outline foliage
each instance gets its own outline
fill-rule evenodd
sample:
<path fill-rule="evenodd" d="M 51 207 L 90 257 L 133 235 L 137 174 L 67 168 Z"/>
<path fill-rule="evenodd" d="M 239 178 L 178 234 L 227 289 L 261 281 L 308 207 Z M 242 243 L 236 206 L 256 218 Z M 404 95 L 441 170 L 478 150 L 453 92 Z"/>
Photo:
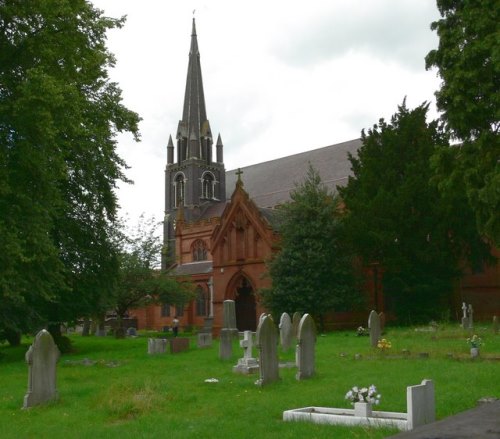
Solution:
<path fill-rule="evenodd" d="M 487 248 L 477 233 L 472 212 L 468 208 L 463 194 L 455 193 L 453 197 L 444 197 L 431 182 L 430 160 L 437 147 L 449 144 L 446 135 L 440 132 L 436 122 L 426 123 L 427 103 L 412 110 L 407 109 L 404 102 L 388 123 L 382 119 L 367 132 L 362 132 L 362 144 L 357 157 L 350 156 L 353 174 L 344 188 L 338 188 L 346 207 L 345 224 L 347 235 L 365 264 L 380 263 L 383 269 L 383 289 L 389 305 L 401 321 L 412 322 L 427 321 L 431 318 L 437 318 L 446 307 L 455 281 L 461 275 L 462 261 L 468 259 L 477 265 L 481 264 L 487 254 Z"/>
<path fill-rule="evenodd" d="M 322 315 L 336 307 L 342 307 L 358 298 L 353 273 L 353 261 L 351 255 L 341 239 L 342 232 L 336 200 L 322 184 L 319 173 L 310 165 L 306 179 L 291 192 L 291 202 L 282 206 L 278 213 L 279 219 L 280 246 L 279 250 L 268 263 L 269 273 L 272 279 L 272 287 L 261 292 L 265 307 L 276 314 L 284 311 L 310 313 L 319 317 L 322 330 Z"/>
<path fill-rule="evenodd" d="M 121 90 L 108 79 L 107 69 L 113 66 L 115 60 L 105 47 L 106 30 L 121 27 L 125 19 L 106 18 L 86 0 L 5 0 L 0 3 L 0 326 L 7 331 L 24 332 L 42 325 L 70 320 L 102 308 L 98 299 L 111 291 L 117 270 L 117 260 L 110 239 L 110 231 L 114 223 L 117 206 L 115 187 L 118 180 L 126 181 L 123 171 L 126 165 L 117 154 L 115 137 L 118 132 L 130 132 L 138 139 L 138 116 L 121 105 Z"/>
<path fill-rule="evenodd" d="M 346 393 L 345 398 L 350 401 L 353 406 L 357 402 L 365 402 L 374 404 L 378 405 L 380 403 L 381 395 L 377 391 L 376 387 L 373 384 L 368 387 L 361 388 L 357 386 L 355 386 Z"/>
<path fill-rule="evenodd" d="M 473 348 L 479 348 L 483 343 L 481 338 L 475 334 L 473 336 L 467 339 L 467 343 Z"/>
<path fill-rule="evenodd" d="M 181 305 L 187 303 L 195 297 L 194 286 L 191 282 L 177 280 L 167 272 L 159 271 L 162 245 L 160 238 L 157 234 L 158 224 L 154 218 L 145 219 L 142 215 L 138 224 L 127 237 L 121 233 L 117 237 L 117 242 L 119 258 L 119 275 L 114 293 L 112 305 L 119 319 L 123 318 L 129 309 L 139 307 L 153 301 L 158 301 L 164 303 Z"/>
<path fill-rule="evenodd" d="M 442 111 L 442 120 L 455 138 L 462 142 L 452 147 L 447 146 L 437 151 L 434 164 L 442 192 L 461 190 L 463 183 L 470 204 L 474 210 L 479 230 L 498 246 L 500 245 L 500 218 L 498 214 L 500 210 L 500 171 L 499 115 L 500 97 L 500 57 L 498 47 L 500 35 L 498 25 L 500 21 L 500 8 L 497 0 L 470 1 L 456 0 L 436 0 L 442 19 L 432 23 L 431 28 L 437 31 L 440 45 L 426 56 L 426 69 L 436 67 L 443 81 L 440 90 L 436 93 L 438 109 Z M 456 182 L 461 183 L 457 189 Z"/>

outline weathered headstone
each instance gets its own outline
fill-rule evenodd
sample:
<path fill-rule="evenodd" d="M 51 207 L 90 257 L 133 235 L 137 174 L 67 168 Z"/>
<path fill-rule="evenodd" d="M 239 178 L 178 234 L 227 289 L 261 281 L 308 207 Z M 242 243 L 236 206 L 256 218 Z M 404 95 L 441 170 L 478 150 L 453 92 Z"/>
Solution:
<path fill-rule="evenodd" d="M 25 355 L 25 359 L 29 366 L 28 381 L 28 389 L 24 399 L 23 408 L 28 408 L 46 402 L 58 399 L 58 392 L 56 386 L 56 364 L 60 356 L 60 352 L 53 339 L 50 333 L 44 329 L 39 332 L 36 336 L 34 342 L 30 347 Z"/>
<path fill-rule="evenodd" d="M 197 334 L 197 346 L 201 348 L 206 347 L 211 347 L 212 345 L 212 333 L 210 332 L 202 332 Z"/>
<path fill-rule="evenodd" d="M 492 326 L 493 332 L 494 334 L 498 334 L 499 330 L 499 323 L 497 315 L 493 316 L 493 328 Z"/>
<path fill-rule="evenodd" d="M 407 387 L 407 409 L 408 413 L 407 420 L 408 424 L 406 429 L 411 430 L 421 425 L 427 424 L 435 421 L 435 397 L 434 384 L 432 380 L 423 380 L 420 385 L 412 386 Z"/>
<path fill-rule="evenodd" d="M 270 316 L 265 316 L 260 322 L 256 334 L 257 348 L 259 351 L 259 363 L 260 379 L 255 383 L 258 385 L 263 386 L 267 384 L 279 380 L 278 340 L 278 336 L 276 328 L 273 321 Z"/>
<path fill-rule="evenodd" d="M 301 319 L 298 330 L 298 338 L 296 356 L 298 370 L 295 378 L 298 380 L 306 379 L 314 375 L 315 371 L 315 354 L 316 332 L 315 324 L 311 316 L 306 313 Z"/>
<path fill-rule="evenodd" d="M 462 307 L 463 314 L 462 318 L 461 325 L 463 329 L 468 329 L 469 327 L 469 321 L 467 315 L 467 306 L 465 302 L 463 302 Z"/>
<path fill-rule="evenodd" d="M 220 333 L 219 358 L 223 360 L 230 359 L 232 356 L 232 348 L 233 330 L 225 328 L 221 328 Z"/>
<path fill-rule="evenodd" d="M 174 337 L 170 339 L 170 353 L 174 354 L 177 353 L 187 351 L 189 348 L 189 338 L 183 337 Z"/>
<path fill-rule="evenodd" d="M 149 338 L 148 341 L 148 354 L 152 355 L 157 354 L 161 354 L 166 353 L 167 341 L 167 339 L 153 338 Z"/>
<path fill-rule="evenodd" d="M 233 371 L 240 373 L 249 374 L 255 372 L 258 368 L 258 361 L 253 356 L 253 333 L 250 331 L 244 331 L 243 340 L 240 340 L 240 345 L 244 350 L 244 357 L 239 359 L 237 365 L 233 367 Z"/>
<path fill-rule="evenodd" d="M 386 317 L 384 312 L 380 312 L 379 315 L 380 324 L 380 328 L 381 334 L 383 334 L 385 330 L 386 318 Z"/>
<path fill-rule="evenodd" d="M 471 304 L 469 304 L 468 307 L 468 329 L 473 329 L 474 325 L 473 318 L 473 308 Z"/>
<path fill-rule="evenodd" d="M 368 321 L 368 327 L 370 330 L 370 343 L 372 347 L 377 347 L 377 345 L 381 335 L 380 320 L 380 318 L 376 311 L 372 310 L 370 313 Z"/>
<path fill-rule="evenodd" d="M 212 317 L 205 317 L 204 320 L 204 325 L 202 329 L 201 328 L 200 333 L 208 333 L 212 334 L 213 322 L 214 318 Z"/>
<path fill-rule="evenodd" d="M 290 316 L 285 312 L 281 315 L 279 327 L 280 331 L 280 340 L 282 351 L 286 351 L 290 349 L 292 337 L 292 324 Z"/>
<path fill-rule="evenodd" d="M 236 321 L 235 300 L 225 300 L 223 303 L 223 328 L 230 330 L 232 335 L 236 336 L 238 332 Z"/>
<path fill-rule="evenodd" d="M 132 337 L 136 337 L 137 335 L 137 329 L 134 327 L 129 327 L 126 332 L 127 336 Z"/>
<path fill-rule="evenodd" d="M 298 328 L 302 315 L 300 312 L 294 312 L 294 313 L 292 316 L 292 337 L 296 339 L 297 339 L 298 332 Z"/>

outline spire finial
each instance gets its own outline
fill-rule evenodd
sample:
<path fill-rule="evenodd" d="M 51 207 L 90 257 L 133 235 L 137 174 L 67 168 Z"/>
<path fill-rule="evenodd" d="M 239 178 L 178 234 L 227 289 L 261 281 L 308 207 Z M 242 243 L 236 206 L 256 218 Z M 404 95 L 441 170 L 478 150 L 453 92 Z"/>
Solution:
<path fill-rule="evenodd" d="M 241 168 L 238 168 L 238 169 L 235 174 L 237 175 L 237 180 L 236 185 L 239 186 L 243 186 L 243 182 L 241 178 L 242 173 L 243 175 L 243 170 L 242 172 Z"/>

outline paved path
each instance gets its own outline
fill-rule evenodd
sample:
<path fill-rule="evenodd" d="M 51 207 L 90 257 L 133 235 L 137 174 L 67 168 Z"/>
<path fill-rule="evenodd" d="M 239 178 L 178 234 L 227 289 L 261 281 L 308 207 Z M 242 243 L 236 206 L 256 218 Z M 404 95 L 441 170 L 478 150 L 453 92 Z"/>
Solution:
<path fill-rule="evenodd" d="M 411 431 L 398 434 L 390 437 L 394 439 L 495 439 L 500 439 L 500 399 L 494 402 L 484 403 L 475 408 L 466 411 L 453 416 L 448 417 L 433 423 L 421 426 Z"/>

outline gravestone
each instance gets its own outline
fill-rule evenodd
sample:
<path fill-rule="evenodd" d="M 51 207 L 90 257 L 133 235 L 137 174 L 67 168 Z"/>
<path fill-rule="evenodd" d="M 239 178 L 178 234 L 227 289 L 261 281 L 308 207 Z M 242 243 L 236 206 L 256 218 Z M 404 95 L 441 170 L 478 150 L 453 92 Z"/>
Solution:
<path fill-rule="evenodd" d="M 255 383 L 261 387 L 279 379 L 278 343 L 278 336 L 276 328 L 272 319 L 268 316 L 264 316 L 259 324 L 256 335 L 256 343 L 259 354 L 259 363 L 260 379 Z"/>
<path fill-rule="evenodd" d="M 167 339 L 152 338 L 148 338 L 148 354 L 152 355 L 157 354 L 161 354 L 166 353 L 167 341 Z"/>
<path fill-rule="evenodd" d="M 56 364 L 60 356 L 60 352 L 51 335 L 47 330 L 43 329 L 37 334 L 33 343 L 25 354 L 25 359 L 29 366 L 28 381 L 28 389 L 24 399 L 23 408 L 28 408 L 46 402 L 58 399 L 58 394 L 56 386 Z"/>
<path fill-rule="evenodd" d="M 126 332 L 127 336 L 132 337 L 136 337 L 137 335 L 137 329 L 134 327 L 129 327 Z"/>
<path fill-rule="evenodd" d="M 434 384 L 432 380 L 423 380 L 420 385 L 412 386 L 407 387 L 407 410 L 408 414 L 407 421 L 408 422 L 407 429 L 411 430 L 421 425 L 427 424 L 435 421 L 435 397 Z"/>
<path fill-rule="evenodd" d="M 384 312 L 380 312 L 379 315 L 380 324 L 380 328 L 381 334 L 383 334 L 385 330 L 386 318 L 386 317 Z"/>
<path fill-rule="evenodd" d="M 465 302 L 463 302 L 462 307 L 463 314 L 462 318 L 461 325 L 463 329 L 468 329 L 469 327 L 469 321 L 467 315 L 467 306 Z"/>
<path fill-rule="evenodd" d="M 302 315 L 300 312 L 295 312 L 292 316 L 292 337 L 296 339 L 297 339 L 298 332 L 298 328 Z"/>
<path fill-rule="evenodd" d="M 373 309 L 370 313 L 368 321 L 368 327 L 370 330 L 370 342 L 371 346 L 376 348 L 381 335 L 380 321 L 380 317 Z"/>
<path fill-rule="evenodd" d="M 204 325 L 202 329 L 201 328 L 200 333 L 208 333 L 212 334 L 213 322 L 214 318 L 212 317 L 205 317 L 204 320 Z"/>
<path fill-rule="evenodd" d="M 471 304 L 469 304 L 468 307 L 468 329 L 470 329 L 472 330 L 474 326 L 473 319 L 473 308 Z"/>
<path fill-rule="evenodd" d="M 286 352 L 286 351 L 290 349 L 292 337 L 292 323 L 289 315 L 285 312 L 281 315 L 279 327 L 280 331 L 280 341 L 282 350 Z"/>
<path fill-rule="evenodd" d="M 498 334 L 499 330 L 499 323 L 497 315 L 493 316 L 493 332 L 494 334 Z"/>
<path fill-rule="evenodd" d="M 223 329 L 227 329 L 230 330 L 232 335 L 237 336 L 238 331 L 236 323 L 236 319 L 235 302 L 234 300 L 225 300 L 223 303 Z"/>
<path fill-rule="evenodd" d="M 297 380 L 307 379 L 314 375 L 315 371 L 315 354 L 316 332 L 315 324 L 311 316 L 306 313 L 301 319 L 298 330 L 298 338 L 296 350 L 296 358 L 298 370 L 296 377 Z"/>
<path fill-rule="evenodd" d="M 237 365 L 233 367 L 233 371 L 238 373 L 249 374 L 254 372 L 259 369 L 258 361 L 253 356 L 253 335 L 252 331 L 244 331 L 242 340 L 240 340 L 240 345 L 244 350 L 244 357 L 239 359 Z"/>
<path fill-rule="evenodd" d="M 230 329 L 226 328 L 222 328 L 220 332 L 219 358 L 223 360 L 230 359 L 232 356 L 232 343 L 233 335 L 234 331 Z"/>
<path fill-rule="evenodd" d="M 189 348 L 189 338 L 183 337 L 175 337 L 170 339 L 170 353 L 174 354 L 177 353 L 187 351 Z"/>
<path fill-rule="evenodd" d="M 197 334 L 197 345 L 199 348 L 210 347 L 212 346 L 212 333 L 210 332 L 202 332 Z"/>

